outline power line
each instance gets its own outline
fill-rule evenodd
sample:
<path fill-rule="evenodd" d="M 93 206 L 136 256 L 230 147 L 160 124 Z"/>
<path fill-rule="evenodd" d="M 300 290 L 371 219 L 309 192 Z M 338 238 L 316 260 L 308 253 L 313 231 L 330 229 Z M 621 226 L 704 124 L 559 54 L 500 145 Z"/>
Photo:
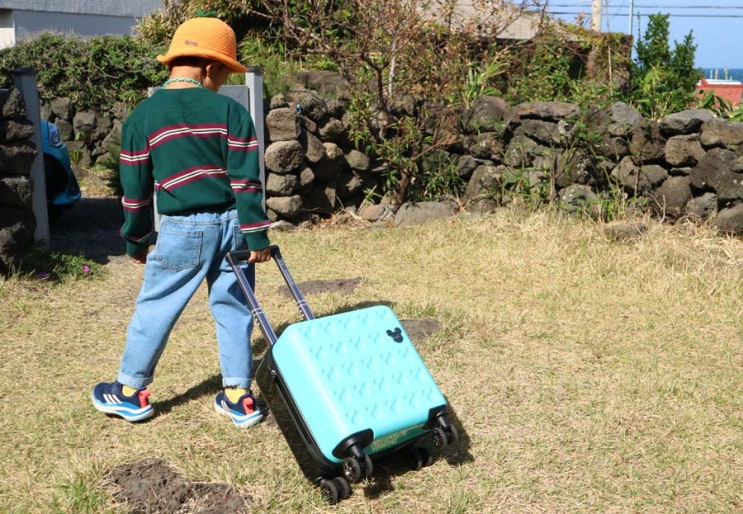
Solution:
<path fill-rule="evenodd" d="M 639 5 L 635 5 L 636 8 L 643 9 L 668 9 L 679 10 L 677 9 L 686 10 L 690 9 L 715 10 L 739 10 L 743 9 L 743 6 L 655 6 L 649 5 L 645 6 Z M 573 4 L 550 4 L 549 7 L 570 8 L 577 8 L 581 6 Z"/>
<path fill-rule="evenodd" d="M 739 6 L 712 6 L 708 5 L 690 6 L 685 6 L 675 5 L 671 6 L 649 5 L 635 5 L 635 7 L 645 9 L 710 9 L 718 10 L 737 9 L 743 9 L 743 5 Z"/>
<path fill-rule="evenodd" d="M 720 5 L 655 5 L 651 4 L 639 5 L 635 3 L 632 9 L 633 16 L 649 16 L 645 11 L 660 9 L 669 16 L 676 17 L 722 18 L 740 18 L 743 14 L 733 13 L 729 11 L 739 11 L 743 10 L 743 4 L 726 6 Z M 563 3 L 547 4 L 548 13 L 555 15 L 568 15 L 577 16 L 581 14 L 586 14 L 591 9 L 590 0 L 577 1 L 572 3 Z M 605 7 L 605 12 L 610 16 L 624 16 L 628 15 L 623 11 L 628 7 L 624 0 L 621 6 L 609 6 L 607 1 Z M 723 11 L 724 9 L 725 13 L 708 13 L 698 11 Z M 685 13 L 677 11 L 689 11 L 690 9 L 698 12 L 691 13 Z M 556 8 L 560 10 L 552 10 Z"/>
<path fill-rule="evenodd" d="M 669 16 L 679 18 L 743 18 L 743 14 L 730 14 L 726 15 L 712 14 L 669 14 Z M 550 14 L 557 15 L 568 15 L 577 16 L 581 14 L 587 14 L 583 11 L 568 12 L 558 11 L 549 11 Z M 639 16 L 648 17 L 657 13 L 643 13 L 635 12 L 633 16 Z M 610 16 L 622 16 L 627 15 L 622 13 L 611 13 Z"/>
<path fill-rule="evenodd" d="M 723 18 L 732 17 L 734 18 L 740 15 L 729 12 L 743 10 L 743 5 L 721 6 L 723 5 L 674 5 L 670 6 L 652 5 L 640 5 L 634 4 L 632 11 L 642 15 L 641 11 L 656 10 L 661 10 L 672 16 L 683 17 L 718 17 Z M 564 15 L 575 15 L 588 13 L 583 8 L 590 10 L 591 6 L 586 4 L 580 5 L 572 3 L 547 4 L 548 12 L 553 14 Z M 623 2 L 621 6 L 609 6 L 607 1 L 605 7 L 605 11 L 609 11 L 613 10 L 620 13 L 628 6 Z M 687 10 L 702 11 L 725 11 L 725 13 L 715 14 L 709 14 L 700 12 L 696 12 L 691 14 L 686 14 L 676 11 L 689 11 Z M 552 10 L 556 8 L 561 10 Z"/>
<path fill-rule="evenodd" d="M 743 13 L 718 14 L 714 13 L 667 13 L 671 16 L 692 17 L 698 16 L 701 17 L 717 17 L 721 18 L 730 17 L 743 16 Z M 564 11 L 548 11 L 549 13 L 554 14 L 562 14 L 566 13 L 569 14 L 573 13 L 575 14 L 586 13 L 586 11 L 575 10 L 568 10 Z M 626 14 L 626 10 L 622 9 L 615 9 L 608 12 L 615 13 L 619 13 Z M 655 14 L 653 11 L 649 14 Z"/>
<path fill-rule="evenodd" d="M 743 5 L 728 6 L 718 5 L 697 5 L 693 6 L 685 5 L 684 6 L 678 5 L 641 5 L 635 4 L 635 8 L 650 9 L 717 9 L 721 10 L 730 9 L 743 9 Z M 575 3 L 562 3 L 558 4 L 552 3 L 548 4 L 548 8 L 552 7 L 571 8 L 577 8 L 583 5 L 590 8 L 590 2 Z"/>

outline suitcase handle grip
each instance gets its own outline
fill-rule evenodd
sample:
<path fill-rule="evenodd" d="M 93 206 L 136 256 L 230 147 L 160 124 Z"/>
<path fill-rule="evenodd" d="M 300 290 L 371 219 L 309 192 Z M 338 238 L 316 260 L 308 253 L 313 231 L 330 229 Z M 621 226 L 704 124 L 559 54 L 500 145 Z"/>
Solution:
<path fill-rule="evenodd" d="M 240 267 L 240 262 L 246 262 L 250 255 L 250 250 L 242 250 L 238 251 L 229 252 L 226 257 L 236 274 L 239 284 L 247 299 L 254 316 L 257 320 L 270 344 L 272 345 L 276 342 L 277 337 L 270 324 L 269 320 L 260 306 L 258 301 L 244 273 Z M 301 315 L 306 320 L 314 319 L 315 317 L 298 287 L 287 267 L 283 259 L 279 247 L 275 245 L 270 245 L 271 256 L 278 267 L 296 303 Z"/>

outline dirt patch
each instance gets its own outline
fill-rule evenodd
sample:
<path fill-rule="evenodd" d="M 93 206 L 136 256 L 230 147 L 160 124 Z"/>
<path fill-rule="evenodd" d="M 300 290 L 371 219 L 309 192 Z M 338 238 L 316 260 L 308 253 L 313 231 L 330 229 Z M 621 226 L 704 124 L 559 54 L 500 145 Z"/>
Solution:
<path fill-rule="evenodd" d="M 423 318 L 425 319 L 415 319 L 401 320 L 401 323 L 406 332 L 413 343 L 418 344 L 422 343 L 432 335 L 442 330 L 442 326 L 439 322 L 433 319 Z"/>
<path fill-rule="evenodd" d="M 192 482 L 184 478 L 160 459 L 150 458 L 133 463 L 121 465 L 112 470 L 106 477 L 106 484 L 116 500 L 126 504 L 133 514 L 179 514 L 183 513 L 204 514 L 237 514 L 250 512 L 251 497 L 236 494 L 227 484 L 215 483 Z"/>
<path fill-rule="evenodd" d="M 303 295 L 308 295 L 326 293 L 338 293 L 340 294 L 353 292 L 362 281 L 358 276 L 357 278 L 345 279 L 318 280 L 301 282 L 296 284 Z M 291 292 L 287 286 L 281 286 L 278 291 L 282 296 L 291 297 Z"/>

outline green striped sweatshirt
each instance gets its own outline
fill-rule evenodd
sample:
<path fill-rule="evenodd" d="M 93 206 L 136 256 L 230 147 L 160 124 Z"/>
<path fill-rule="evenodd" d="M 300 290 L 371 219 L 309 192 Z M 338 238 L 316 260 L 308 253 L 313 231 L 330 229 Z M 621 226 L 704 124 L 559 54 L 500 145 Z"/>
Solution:
<path fill-rule="evenodd" d="M 127 118 L 121 130 L 120 178 L 123 189 L 122 205 L 125 219 L 120 232 L 127 244 L 127 254 L 133 256 L 147 248 L 153 228 L 152 199 L 156 194 L 158 213 L 166 215 L 183 215 L 196 212 L 224 211 L 236 206 L 241 230 L 251 250 L 264 249 L 269 243 L 267 232 L 270 223 L 263 207 L 263 186 L 260 179 L 259 146 L 252 118 L 246 109 L 235 100 L 204 88 L 162 89 L 138 105 Z"/>

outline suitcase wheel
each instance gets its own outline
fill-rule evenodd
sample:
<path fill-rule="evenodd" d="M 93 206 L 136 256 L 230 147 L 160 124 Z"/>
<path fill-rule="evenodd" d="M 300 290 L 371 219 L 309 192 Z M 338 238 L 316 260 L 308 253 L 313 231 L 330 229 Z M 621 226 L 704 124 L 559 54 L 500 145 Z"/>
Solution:
<path fill-rule="evenodd" d="M 431 436 L 433 444 L 437 449 L 441 450 L 456 443 L 459 439 L 459 435 L 457 430 L 453 425 L 449 424 L 446 428 L 438 427 L 434 428 L 431 433 Z"/>
<path fill-rule="evenodd" d="M 351 483 L 355 483 L 361 480 L 361 479 L 370 477 L 373 471 L 373 464 L 371 458 L 367 455 L 363 455 L 363 462 L 358 457 L 348 457 L 342 461 L 342 466 L 343 474 L 346 480 Z"/>
<path fill-rule="evenodd" d="M 333 506 L 341 500 L 348 498 L 351 494 L 351 487 L 344 477 L 337 477 L 333 479 L 324 479 L 319 483 L 323 499 Z"/>
<path fill-rule="evenodd" d="M 351 488 L 348 482 L 345 478 L 341 477 L 337 477 L 332 480 L 336 483 L 339 493 L 339 499 L 345 499 L 351 496 Z"/>
<path fill-rule="evenodd" d="M 411 467 L 414 471 L 418 471 L 424 467 L 427 467 L 432 465 L 434 461 L 433 455 L 426 449 L 422 447 L 415 447 L 410 450 L 411 460 Z"/>

